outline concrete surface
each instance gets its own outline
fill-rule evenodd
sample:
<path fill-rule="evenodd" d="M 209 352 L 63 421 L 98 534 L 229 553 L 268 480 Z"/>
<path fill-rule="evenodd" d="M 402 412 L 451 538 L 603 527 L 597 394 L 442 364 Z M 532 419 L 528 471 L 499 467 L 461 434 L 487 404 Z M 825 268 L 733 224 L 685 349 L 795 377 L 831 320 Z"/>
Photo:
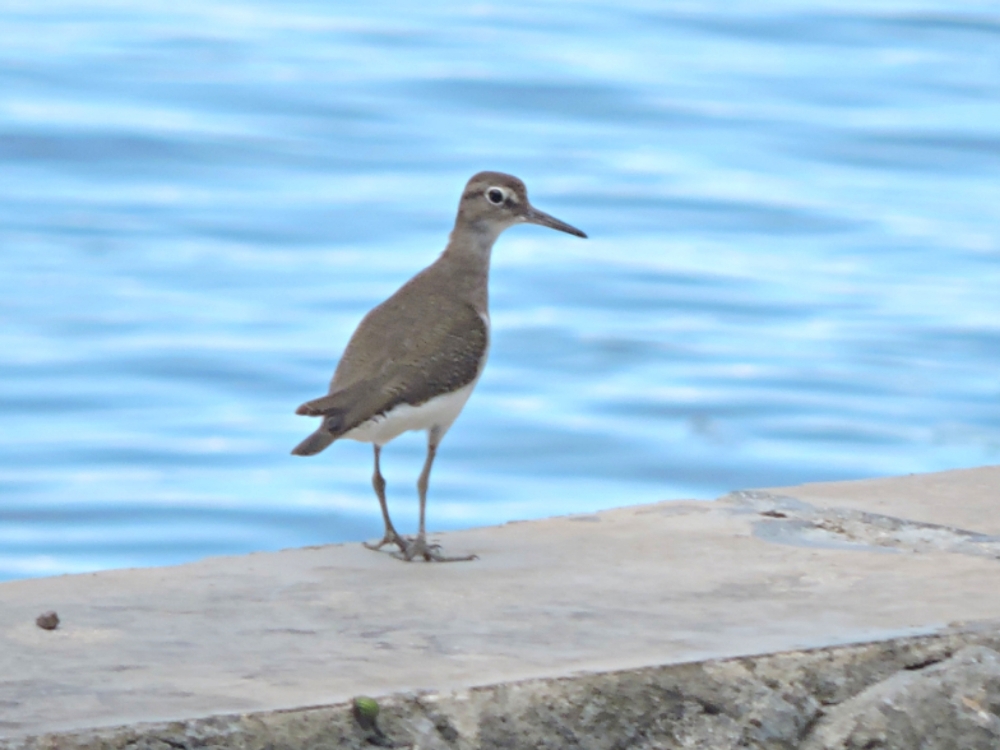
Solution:
<path fill-rule="evenodd" d="M 970 623 L 1000 620 L 1000 524 L 1000 469 L 994 467 L 933 475 L 736 493 L 714 502 L 674 502 L 438 535 L 448 553 L 477 552 L 480 561 L 441 565 L 407 564 L 352 544 L 208 560 L 172 568 L 117 571 L 0 583 L 0 737 L 12 738 L 89 728 L 341 703 L 357 694 L 385 695 L 427 690 L 440 694 L 467 688 L 687 663 L 932 634 Z M 62 624 L 52 632 L 36 627 L 35 618 L 45 610 L 57 610 Z"/>
<path fill-rule="evenodd" d="M 683 750 L 996 750 L 1000 745 L 1000 707 L 1000 622 L 929 635 L 797 652 L 501 683 L 479 688 L 401 693 L 380 699 L 376 719 L 360 720 L 350 704 L 218 716 L 180 722 L 150 723 L 0 741 L 5 750 L 369 750 L 372 746 L 426 750 Z"/>
<path fill-rule="evenodd" d="M 824 507 L 845 508 L 900 517 L 915 522 L 960 528 L 985 534 L 1000 535 L 1000 465 L 973 469 L 883 478 L 868 480 L 806 484 L 769 491 L 775 494 L 786 494 L 803 501 Z"/>

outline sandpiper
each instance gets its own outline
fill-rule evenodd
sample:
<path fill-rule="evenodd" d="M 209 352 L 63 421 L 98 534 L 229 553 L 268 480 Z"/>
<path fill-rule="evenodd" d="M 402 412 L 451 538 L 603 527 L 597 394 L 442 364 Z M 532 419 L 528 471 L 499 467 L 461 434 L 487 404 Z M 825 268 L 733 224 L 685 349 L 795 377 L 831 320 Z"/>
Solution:
<path fill-rule="evenodd" d="M 328 395 L 303 403 L 296 414 L 323 417 L 320 427 L 292 450 L 293 455 L 316 455 L 340 437 L 374 444 L 374 485 L 386 527 L 381 542 L 365 545 L 376 550 L 388 544 L 399 546 L 396 556 L 408 561 L 420 557 L 428 561 L 470 560 L 476 556 L 450 557 L 441 553 L 438 545 L 427 543 L 425 527 L 426 498 L 430 473 L 439 443 L 462 409 L 485 368 L 489 346 L 488 280 L 491 250 L 499 234 L 514 224 L 533 223 L 585 238 L 585 233 L 531 206 L 523 181 L 510 175 L 489 171 L 475 174 L 465 187 L 449 242 L 440 257 L 365 316 L 353 334 L 331 380 Z M 404 431 L 427 430 L 428 439 L 426 459 L 417 484 L 420 506 L 418 534 L 412 538 L 400 537 L 390 520 L 379 462 L 382 447 Z"/>

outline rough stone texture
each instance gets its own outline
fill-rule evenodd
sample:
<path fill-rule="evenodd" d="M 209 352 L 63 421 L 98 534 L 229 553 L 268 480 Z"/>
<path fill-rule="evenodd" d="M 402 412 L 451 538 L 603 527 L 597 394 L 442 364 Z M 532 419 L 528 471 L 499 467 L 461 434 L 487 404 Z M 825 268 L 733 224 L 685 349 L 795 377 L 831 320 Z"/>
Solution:
<path fill-rule="evenodd" d="M 997 544 L 1000 471 L 983 469 L 890 480 L 819 486 L 735 493 L 717 502 L 676 502 L 452 533 L 443 541 L 450 552 L 476 551 L 480 561 L 449 565 L 406 564 L 351 544 L 209 560 L 171 568 L 117 571 L 0 584 L 0 734 L 0 748 L 305 748 L 386 746 L 449 747 L 713 748 L 890 747 L 870 732 L 894 733 L 878 695 L 951 727 L 969 744 L 989 735 L 996 712 L 989 651 L 971 651 L 946 663 L 965 646 L 999 650 L 997 627 L 975 623 L 1000 623 L 1000 549 Z M 379 697 L 381 734 L 364 731 L 351 716 L 350 699 L 359 693 Z M 35 625 L 36 614 L 51 607 L 60 613 L 59 629 L 46 632 Z"/>
<path fill-rule="evenodd" d="M 1000 622 L 936 635 L 852 646 L 511 683 L 442 693 L 428 691 L 381 698 L 377 732 L 360 727 L 349 703 L 292 711 L 268 712 L 15 739 L 0 742 L 2 750 L 173 750 L 180 748 L 215 750 L 319 750 L 323 748 L 367 749 L 379 746 L 436 750 L 575 748 L 598 750 L 701 748 L 716 750 L 821 750 L 848 749 L 994 750 L 999 746 L 1000 674 Z"/>
<path fill-rule="evenodd" d="M 847 508 L 820 508 L 793 497 L 762 491 L 738 491 L 721 498 L 718 502 L 730 504 L 739 509 L 762 516 L 763 520 L 754 523 L 754 533 L 759 537 L 777 542 L 829 548 L 877 547 L 917 553 L 941 551 L 1000 560 L 1000 537 L 954 527 L 920 522 Z"/>
<path fill-rule="evenodd" d="M 1000 653 L 984 646 L 968 646 L 946 661 L 920 670 L 900 672 L 868 689 L 826 713 L 803 746 L 803 750 L 861 750 L 877 748 L 888 750 L 935 749 L 999 748 L 1000 741 Z"/>
<path fill-rule="evenodd" d="M 772 494 L 789 496 L 818 507 L 856 510 L 874 514 L 904 518 L 916 523 L 966 529 L 986 535 L 1000 535 L 1000 513 L 995 512 L 1000 486 L 1000 466 L 985 466 L 978 469 L 921 474 L 854 481 L 814 483 L 769 490 Z M 978 499 L 992 498 L 992 513 L 988 511 Z"/>

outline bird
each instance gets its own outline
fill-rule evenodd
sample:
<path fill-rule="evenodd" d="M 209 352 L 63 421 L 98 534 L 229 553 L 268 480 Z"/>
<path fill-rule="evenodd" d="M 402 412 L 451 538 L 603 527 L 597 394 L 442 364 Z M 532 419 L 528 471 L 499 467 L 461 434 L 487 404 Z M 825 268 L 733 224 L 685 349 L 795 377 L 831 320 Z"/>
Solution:
<path fill-rule="evenodd" d="M 530 205 L 525 184 L 512 175 L 486 170 L 471 176 L 461 195 L 454 227 L 440 256 L 364 316 L 349 341 L 330 381 L 327 395 L 307 401 L 296 409 L 296 414 L 322 418 L 318 428 L 291 451 L 294 456 L 315 456 L 340 438 L 370 443 L 374 451 L 373 486 L 382 512 L 384 531 L 381 541 L 364 545 L 374 551 L 391 544 L 399 549 L 392 555 L 406 561 L 447 562 L 476 559 L 476 555 L 449 556 L 427 541 L 425 522 L 429 477 L 440 442 L 461 411 L 483 373 L 490 345 L 488 285 L 492 247 L 500 234 L 514 224 L 537 224 L 586 239 L 586 233 Z M 402 537 L 391 522 L 386 497 L 386 483 L 380 469 L 381 448 L 405 431 L 427 431 L 427 454 L 417 484 L 419 499 L 419 525 L 416 537 Z"/>

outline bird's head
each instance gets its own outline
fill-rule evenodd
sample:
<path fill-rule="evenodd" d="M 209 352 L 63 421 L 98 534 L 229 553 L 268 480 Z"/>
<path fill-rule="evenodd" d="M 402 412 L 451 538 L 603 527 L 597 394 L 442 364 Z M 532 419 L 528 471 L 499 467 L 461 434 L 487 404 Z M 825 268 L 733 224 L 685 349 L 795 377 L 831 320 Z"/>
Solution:
<path fill-rule="evenodd" d="M 507 174 L 487 171 L 474 175 L 466 185 L 460 203 L 456 227 L 462 226 L 471 231 L 485 233 L 495 238 L 503 230 L 516 224 L 530 223 L 548 227 L 580 237 L 588 237 L 584 232 L 533 207 L 529 202 L 525 185 L 519 178 Z"/>

